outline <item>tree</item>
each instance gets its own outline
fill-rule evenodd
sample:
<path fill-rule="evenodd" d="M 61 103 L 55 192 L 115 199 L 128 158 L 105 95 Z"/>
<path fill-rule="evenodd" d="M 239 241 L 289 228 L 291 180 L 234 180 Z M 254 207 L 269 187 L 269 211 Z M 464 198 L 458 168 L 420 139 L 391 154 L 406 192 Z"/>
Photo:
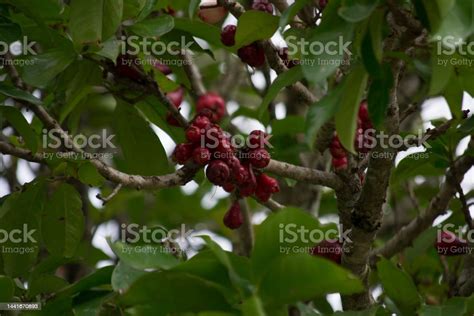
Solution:
<path fill-rule="evenodd" d="M 467 181 L 474 162 L 473 116 L 468 111 L 470 95 L 474 95 L 472 38 L 474 29 L 474 6 L 471 1 L 389 0 L 204 1 L 108 0 L 0 0 L 2 70 L 0 119 L 0 203 L 0 302 L 41 303 L 41 310 L 23 312 L 29 315 L 365 315 L 473 315 L 474 259 L 472 252 L 472 188 Z M 441 109 L 444 102 L 449 106 L 449 118 L 427 121 L 424 113 Z M 335 312 L 327 294 L 341 294 L 343 311 Z M 99 233 L 106 226 L 113 235 L 105 241 Z"/>

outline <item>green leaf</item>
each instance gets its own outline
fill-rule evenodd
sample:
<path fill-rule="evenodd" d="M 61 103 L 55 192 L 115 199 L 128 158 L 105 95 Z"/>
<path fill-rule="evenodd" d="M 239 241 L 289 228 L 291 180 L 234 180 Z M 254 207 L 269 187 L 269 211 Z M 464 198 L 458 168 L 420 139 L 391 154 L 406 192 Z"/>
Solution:
<path fill-rule="evenodd" d="M 462 84 L 457 76 L 451 76 L 449 83 L 448 83 L 444 92 L 444 95 L 448 104 L 453 117 L 458 118 L 462 117 L 462 103 L 463 99 L 464 91 L 462 87 Z"/>
<path fill-rule="evenodd" d="M 296 0 L 293 4 L 288 7 L 282 14 L 280 18 L 279 26 L 282 30 L 288 24 L 292 21 L 292 20 L 298 13 L 300 11 L 311 1 L 307 0 Z"/>
<path fill-rule="evenodd" d="M 121 261 L 116 265 L 116 266 L 113 272 L 111 280 L 111 284 L 114 291 L 119 292 L 126 291 L 131 285 L 135 281 L 142 276 L 147 273 L 147 272 L 133 268 Z"/>
<path fill-rule="evenodd" d="M 35 132 L 30 126 L 22 114 L 17 108 L 8 106 L 0 106 L 0 113 L 5 117 L 7 121 L 9 121 L 17 132 L 22 136 L 25 142 L 27 147 L 33 152 L 31 153 L 36 153 L 38 148 L 38 144 Z"/>
<path fill-rule="evenodd" d="M 118 55 L 120 54 L 120 49 L 122 44 L 123 43 L 115 38 L 111 38 L 106 41 L 102 43 L 102 47 L 96 54 L 103 57 L 107 58 L 115 64 L 117 60 Z"/>
<path fill-rule="evenodd" d="M 265 12 L 253 10 L 249 10 L 244 13 L 240 17 L 238 21 L 236 34 L 235 39 L 235 47 L 239 48 L 243 46 L 248 45 L 256 41 L 261 40 L 265 40 L 271 38 L 274 34 L 278 28 L 279 22 L 278 17 L 272 15 Z"/>
<path fill-rule="evenodd" d="M 164 174 L 170 171 L 168 160 L 166 153 L 158 137 L 153 131 L 146 120 L 143 119 L 132 105 L 121 102 L 117 102 L 117 106 L 114 115 L 115 131 L 117 135 L 117 139 L 121 146 L 125 160 L 127 164 L 126 171 L 147 176 Z"/>
<path fill-rule="evenodd" d="M 48 201 L 43 214 L 42 229 L 42 234 L 45 245 L 49 252 L 56 255 L 61 255 L 67 258 L 73 256 L 82 238 L 84 231 L 84 216 L 82 210 L 82 202 L 81 198 L 75 189 L 71 185 L 63 183 L 56 190 Z"/>
<path fill-rule="evenodd" d="M 13 98 L 17 100 L 20 100 L 28 102 L 37 105 L 41 105 L 42 101 L 29 93 L 14 87 L 11 87 L 4 84 L 0 84 L 0 93 Z"/>
<path fill-rule="evenodd" d="M 266 94 L 259 108 L 259 114 L 260 118 L 263 118 L 265 114 L 268 114 L 267 109 L 268 111 L 268 106 L 278 94 L 282 89 L 295 83 L 303 78 L 302 70 L 301 66 L 296 66 L 281 74 L 273 81 Z"/>
<path fill-rule="evenodd" d="M 114 252 L 124 263 L 133 268 L 141 270 L 148 269 L 168 269 L 172 268 L 178 264 L 179 260 L 170 253 L 169 249 L 159 244 L 136 245 L 126 244 L 119 241 L 112 243 L 109 239 L 108 241 L 109 245 Z"/>
<path fill-rule="evenodd" d="M 38 182 L 27 184 L 25 190 L 20 193 L 15 193 L 9 196 L 0 209 L 0 229 L 7 231 L 20 230 L 25 238 L 18 240 L 9 239 L 2 244 L 2 256 L 5 273 L 10 276 L 15 277 L 21 276 L 28 272 L 37 259 L 39 249 L 40 237 L 40 232 L 39 234 L 41 215 L 46 197 L 46 187 L 44 182 L 38 180 Z"/>
<path fill-rule="evenodd" d="M 54 293 L 62 289 L 68 285 L 67 281 L 57 276 L 48 274 L 40 274 L 30 279 L 28 290 L 28 296 L 33 298 L 37 295 L 42 294 L 49 294 Z"/>
<path fill-rule="evenodd" d="M 14 283 L 12 279 L 8 277 L 0 275 L 0 302 L 11 302 L 14 294 L 15 287 Z"/>
<path fill-rule="evenodd" d="M 434 39 L 438 40 L 449 36 L 453 39 L 452 43 L 460 44 L 466 38 L 473 33 L 474 27 L 473 3 L 470 1 L 455 1 L 451 9 L 444 11 L 446 15 L 442 20 L 441 18 L 441 23 L 434 34 L 432 35 Z"/>
<path fill-rule="evenodd" d="M 145 305 L 153 309 L 154 313 L 160 313 L 166 315 L 171 312 L 175 313 L 209 311 L 231 311 L 230 307 L 216 285 L 213 283 L 195 276 L 183 273 L 169 271 L 149 273 L 137 280 L 123 296 L 121 301 L 127 306 Z"/>
<path fill-rule="evenodd" d="M 459 128 L 459 131 L 463 133 L 468 134 L 472 133 L 474 129 L 474 115 L 471 115 L 467 120 L 463 122 Z"/>
<path fill-rule="evenodd" d="M 442 54 L 436 54 L 436 49 L 432 49 L 432 71 L 429 90 L 428 94 L 431 96 L 439 95 L 445 88 L 454 74 L 454 69 L 450 61 L 453 57 Z"/>
<path fill-rule="evenodd" d="M 89 162 L 85 162 L 79 167 L 78 174 L 79 180 L 84 183 L 93 186 L 102 186 L 105 180 L 105 178 L 98 172 L 96 168 L 93 164 Z"/>
<path fill-rule="evenodd" d="M 115 266 L 106 266 L 108 267 L 101 268 L 86 276 L 81 279 L 75 283 L 68 286 L 63 289 L 57 293 L 57 298 L 71 297 L 78 293 L 83 292 L 92 288 L 107 284 L 110 285 L 111 277 Z"/>
<path fill-rule="evenodd" d="M 213 25 L 208 24 L 198 20 L 191 20 L 183 18 L 175 18 L 174 21 L 175 25 L 175 29 L 181 30 L 193 35 L 194 36 L 202 39 L 206 41 L 210 44 L 218 48 L 220 47 L 224 47 L 220 39 L 221 29 Z"/>
<path fill-rule="evenodd" d="M 442 175 L 445 171 L 441 168 L 437 167 L 437 158 L 433 155 L 428 154 L 430 153 L 418 153 L 409 155 L 402 160 L 398 165 L 395 170 L 390 180 L 392 184 L 399 183 L 405 180 L 409 179 L 418 175 L 425 176 L 433 176 Z"/>
<path fill-rule="evenodd" d="M 390 101 L 390 94 L 393 87 L 393 76 L 390 65 L 384 64 L 380 69 L 379 77 L 374 78 L 370 86 L 367 98 L 370 118 L 375 127 L 382 129 L 386 114 Z"/>
<path fill-rule="evenodd" d="M 280 120 L 274 120 L 271 125 L 272 127 L 272 136 L 289 135 L 293 135 L 304 132 L 304 128 L 305 120 L 302 116 L 290 115 Z"/>
<path fill-rule="evenodd" d="M 259 291 L 261 297 L 269 306 L 279 306 L 294 303 L 298 301 L 305 301 L 331 293 L 337 292 L 343 294 L 353 294 L 363 291 L 363 286 L 361 281 L 354 276 L 348 271 L 326 259 L 305 254 L 300 254 L 296 255 L 287 255 L 271 261 L 267 263 L 266 273 L 260 284 Z"/>
<path fill-rule="evenodd" d="M 367 79 L 367 74 L 361 65 L 356 65 L 352 70 L 344 84 L 341 100 L 339 105 L 339 109 L 335 116 L 336 130 L 343 146 L 350 152 L 355 153 L 354 146 L 354 141 L 357 124 L 357 118 L 360 102 L 366 87 Z"/>
<path fill-rule="evenodd" d="M 52 80 L 72 63 L 77 56 L 69 42 L 68 45 L 48 50 L 39 55 L 34 56 L 29 59 L 29 63 L 22 67 L 22 77 L 25 82 L 30 85 L 41 88 L 45 88 L 49 83 Z"/>
<path fill-rule="evenodd" d="M 359 22 L 365 19 L 370 16 L 370 15 L 377 6 L 379 1 L 377 0 L 360 0 L 356 1 L 352 0 L 342 0 L 342 6 L 340 7 L 338 12 L 341 17 L 350 22 Z"/>
<path fill-rule="evenodd" d="M 266 314 L 264 310 L 263 305 L 261 299 L 257 296 L 254 295 L 246 300 L 242 303 L 242 315 L 245 316 L 265 316 Z"/>
<path fill-rule="evenodd" d="M 123 13 L 123 0 L 72 0 L 70 7 L 71 16 L 70 18 L 69 29 L 73 40 L 76 45 L 91 44 L 97 44 L 101 41 L 107 39 L 115 33 L 121 22 Z"/>
<path fill-rule="evenodd" d="M 280 256 L 287 256 L 286 252 L 293 253 L 293 248 L 297 252 L 305 247 L 311 247 L 315 245 L 317 241 L 312 241 L 309 238 L 305 239 L 300 238 L 296 232 L 297 229 L 305 229 L 309 231 L 316 231 L 325 232 L 329 229 L 336 227 L 331 225 L 323 226 L 313 217 L 308 213 L 298 209 L 292 208 L 286 208 L 275 214 L 271 214 L 258 228 L 256 232 L 256 239 L 251 258 L 254 274 L 260 277 L 268 268 L 268 263 Z"/>
<path fill-rule="evenodd" d="M 339 106 L 339 101 L 342 95 L 342 85 L 339 85 L 330 91 L 324 98 L 310 106 L 310 107 L 306 116 L 305 131 L 306 142 L 310 145 L 311 149 L 313 147 L 318 133 L 321 127 L 328 121 L 337 113 Z"/>
<path fill-rule="evenodd" d="M 377 269 L 378 275 L 387 296 L 391 298 L 402 312 L 409 314 L 414 315 L 421 303 L 420 297 L 417 291 L 417 289 L 413 281 L 409 275 L 394 264 L 394 263 L 382 257 L 381 259 L 377 264 Z"/>
<path fill-rule="evenodd" d="M 131 26 L 129 29 L 137 35 L 144 37 L 159 37 L 171 31 L 174 27 L 174 18 L 168 15 L 164 15 L 153 19 L 144 20 Z"/>
<path fill-rule="evenodd" d="M 1 38 L 8 44 L 10 44 L 16 41 L 21 38 L 22 32 L 21 27 L 17 24 L 10 21 L 7 17 L 3 16 L 1 17 L 0 18 L 0 38 Z"/>

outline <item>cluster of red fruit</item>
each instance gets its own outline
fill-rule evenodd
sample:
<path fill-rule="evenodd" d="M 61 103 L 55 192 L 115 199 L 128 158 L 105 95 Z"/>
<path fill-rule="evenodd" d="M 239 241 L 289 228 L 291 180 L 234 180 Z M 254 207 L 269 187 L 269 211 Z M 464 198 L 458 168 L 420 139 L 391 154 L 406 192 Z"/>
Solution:
<path fill-rule="evenodd" d="M 443 231 L 438 237 L 437 241 L 435 243 L 435 247 L 438 253 L 438 254 L 446 256 L 452 256 L 461 255 L 469 253 L 469 245 L 467 241 L 459 239 L 456 235 L 452 233 L 447 231 Z"/>
<path fill-rule="evenodd" d="M 360 153 L 366 153 L 371 149 L 368 145 L 368 139 L 366 136 L 365 131 L 374 128 L 372 124 L 369 117 L 367 101 L 362 101 L 359 108 L 357 126 L 356 136 L 354 142 L 356 150 Z M 347 153 L 343 147 L 336 133 L 335 134 L 330 145 L 330 150 L 332 157 L 332 164 L 335 170 L 342 170 L 347 168 L 348 164 L 348 158 Z"/>
<path fill-rule="evenodd" d="M 177 144 L 173 154 L 173 160 L 181 165 L 191 161 L 201 166 L 207 166 L 206 175 L 210 182 L 221 187 L 226 191 L 230 193 L 237 191 L 237 196 L 242 197 L 254 196 L 263 202 L 267 202 L 273 193 L 279 192 L 279 186 L 277 180 L 266 175 L 261 170 L 269 164 L 271 157 L 264 145 L 267 135 L 261 131 L 254 131 L 249 135 L 248 146 L 238 151 L 232 143 L 229 137 L 217 123 L 221 120 L 225 113 L 225 101 L 218 95 L 214 93 L 207 93 L 199 98 L 196 106 L 197 114 L 185 132 L 187 143 Z M 225 216 L 224 224 L 231 229 L 239 228 L 242 223 L 240 207 L 236 201 Z"/>

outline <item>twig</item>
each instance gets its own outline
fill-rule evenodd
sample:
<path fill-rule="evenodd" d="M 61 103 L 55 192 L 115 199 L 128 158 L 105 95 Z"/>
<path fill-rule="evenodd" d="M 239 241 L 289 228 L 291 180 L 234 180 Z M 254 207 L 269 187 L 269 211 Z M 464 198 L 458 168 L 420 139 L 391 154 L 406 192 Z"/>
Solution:
<path fill-rule="evenodd" d="M 195 98 L 205 94 L 206 90 L 204 86 L 202 81 L 202 77 L 199 70 L 193 62 L 192 58 L 188 50 L 184 50 L 181 55 L 181 57 L 183 60 L 183 64 L 184 70 L 187 76 L 190 81 L 193 93 Z"/>
<path fill-rule="evenodd" d="M 238 230 L 239 237 L 242 253 L 245 256 L 249 257 L 252 251 L 254 243 L 254 236 L 252 224 L 251 219 L 251 215 L 246 199 L 240 199 L 239 202 L 241 210 L 243 217 L 243 224 Z"/>
<path fill-rule="evenodd" d="M 120 182 L 113 190 L 110 195 L 109 195 L 105 197 L 104 198 L 101 194 L 97 194 L 96 197 L 97 198 L 102 201 L 103 206 L 104 205 L 108 202 L 114 197 L 116 196 L 121 189 L 122 188 L 122 184 Z"/>

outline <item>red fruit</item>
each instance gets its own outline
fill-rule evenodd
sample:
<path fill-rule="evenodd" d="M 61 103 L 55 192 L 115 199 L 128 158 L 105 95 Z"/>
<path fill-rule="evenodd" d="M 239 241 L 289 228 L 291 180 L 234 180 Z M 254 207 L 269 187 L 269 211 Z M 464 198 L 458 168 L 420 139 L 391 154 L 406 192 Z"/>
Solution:
<path fill-rule="evenodd" d="M 254 194 L 257 187 L 257 181 L 255 176 L 251 167 L 247 165 L 243 167 L 247 170 L 248 175 L 244 183 L 241 184 L 239 188 L 239 192 L 242 197 L 246 197 L 250 196 Z"/>
<path fill-rule="evenodd" d="M 184 89 L 181 87 L 180 86 L 177 90 L 167 93 L 166 95 L 170 102 L 177 108 L 179 108 L 184 98 Z"/>
<path fill-rule="evenodd" d="M 164 12 L 172 16 L 175 16 L 176 12 L 171 6 L 167 6 L 166 10 L 165 8 L 164 11 Z"/>
<path fill-rule="evenodd" d="M 221 33 L 221 42 L 226 46 L 230 47 L 235 45 L 235 36 L 237 27 L 234 25 L 228 25 L 224 27 Z"/>
<path fill-rule="evenodd" d="M 277 180 L 263 173 L 257 177 L 258 188 L 259 187 L 268 192 L 273 194 L 274 193 L 278 193 L 280 190 L 280 188 Z"/>
<path fill-rule="evenodd" d="M 226 16 L 227 12 L 225 8 L 217 4 L 216 0 L 214 4 L 205 4 L 200 6 L 198 14 L 199 18 L 206 23 L 215 24 L 219 22 Z"/>
<path fill-rule="evenodd" d="M 328 0 L 319 0 L 319 6 L 322 11 L 327 5 L 328 3 Z"/>
<path fill-rule="evenodd" d="M 207 129 L 210 125 L 211 123 L 208 117 L 200 115 L 196 116 L 192 123 L 195 126 L 201 129 Z"/>
<path fill-rule="evenodd" d="M 270 155 L 267 150 L 263 149 L 257 149 L 250 152 L 250 157 L 249 159 L 251 164 L 255 167 L 261 169 L 266 167 L 269 163 L 271 158 Z"/>
<path fill-rule="evenodd" d="M 333 158 L 332 161 L 333 166 L 336 171 L 342 170 L 347 168 L 348 164 L 348 160 L 347 157 L 344 157 L 340 158 Z"/>
<path fill-rule="evenodd" d="M 214 160 L 209 163 L 209 164 L 206 171 L 206 175 L 210 182 L 216 185 L 223 186 L 228 180 L 230 176 L 230 169 L 226 163 L 224 161 L 220 160 Z"/>
<path fill-rule="evenodd" d="M 330 146 L 330 151 L 333 158 L 343 158 L 347 156 L 346 152 L 342 146 L 337 136 L 334 136 Z"/>
<path fill-rule="evenodd" d="M 466 240 L 461 240 L 454 234 L 448 231 L 443 231 L 440 233 L 438 233 L 438 237 L 435 243 L 435 246 L 439 255 L 452 256 L 461 255 L 469 253 L 469 245 Z"/>
<path fill-rule="evenodd" d="M 213 122 L 219 122 L 226 113 L 225 102 L 223 98 L 215 93 L 207 93 L 199 98 L 196 106 L 197 112 L 206 116 Z"/>
<path fill-rule="evenodd" d="M 290 59 L 289 56 L 287 47 L 280 49 L 278 51 L 279 58 L 280 57 L 287 68 L 292 68 L 298 65 L 299 63 L 299 61 Z"/>
<path fill-rule="evenodd" d="M 225 215 L 224 214 L 223 222 L 225 226 L 231 229 L 236 229 L 240 227 L 243 223 L 243 216 L 241 210 L 240 205 L 238 201 L 235 201 Z"/>
<path fill-rule="evenodd" d="M 370 121 L 368 109 L 368 106 L 367 101 L 363 100 L 360 104 L 358 115 L 358 116 L 362 121 L 363 122 Z"/>
<path fill-rule="evenodd" d="M 330 260 L 338 264 L 341 264 L 342 255 L 343 249 L 341 243 L 338 241 L 328 241 L 324 240 L 313 248 L 311 253 L 312 255 L 322 257 Z"/>
<path fill-rule="evenodd" d="M 238 50 L 238 55 L 241 60 L 249 65 L 249 66 L 258 68 L 259 67 L 263 66 L 265 62 L 265 53 L 262 47 L 259 46 L 258 43 L 255 42 L 251 44 L 243 47 Z"/>
<path fill-rule="evenodd" d="M 165 75 L 168 75 L 172 73 L 172 71 L 169 66 L 168 66 L 157 61 L 154 64 L 155 69 L 159 70 L 159 71 Z"/>
<path fill-rule="evenodd" d="M 200 128 L 194 125 L 191 125 L 186 131 L 185 135 L 187 140 L 191 143 L 199 143 L 201 140 L 202 133 Z"/>
<path fill-rule="evenodd" d="M 201 166 L 208 164 L 211 159 L 211 154 L 209 150 L 206 148 L 198 147 L 194 149 L 192 156 L 195 163 Z"/>
<path fill-rule="evenodd" d="M 179 123 L 173 115 L 169 112 L 168 111 L 166 118 L 167 123 L 172 126 L 179 127 L 181 127 L 180 123 Z"/>
<path fill-rule="evenodd" d="M 259 148 L 265 148 L 267 136 L 269 136 L 264 132 L 259 130 L 255 130 L 250 133 L 250 134 L 248 138 L 248 147 L 252 149 Z"/>
<path fill-rule="evenodd" d="M 254 0 L 252 5 L 252 9 L 270 13 L 271 14 L 273 14 L 273 5 L 267 0 Z"/>
<path fill-rule="evenodd" d="M 231 193 L 235 190 L 235 185 L 233 183 L 229 182 L 227 182 L 227 183 L 223 185 L 223 188 L 226 192 Z"/>
<path fill-rule="evenodd" d="M 178 144 L 175 149 L 172 156 L 174 161 L 180 164 L 184 164 L 185 163 L 192 157 L 193 149 L 193 144 L 190 144 L 185 143 L 181 144 Z"/>
<path fill-rule="evenodd" d="M 255 191 L 255 195 L 260 201 L 264 202 L 268 202 L 271 197 L 272 193 L 266 190 L 266 188 L 262 186 L 258 185 Z"/>
<path fill-rule="evenodd" d="M 232 176 L 233 178 L 239 186 L 243 185 L 247 182 L 248 182 L 249 177 L 250 177 L 248 169 L 244 166 L 241 165 L 237 167 L 232 169 Z"/>

